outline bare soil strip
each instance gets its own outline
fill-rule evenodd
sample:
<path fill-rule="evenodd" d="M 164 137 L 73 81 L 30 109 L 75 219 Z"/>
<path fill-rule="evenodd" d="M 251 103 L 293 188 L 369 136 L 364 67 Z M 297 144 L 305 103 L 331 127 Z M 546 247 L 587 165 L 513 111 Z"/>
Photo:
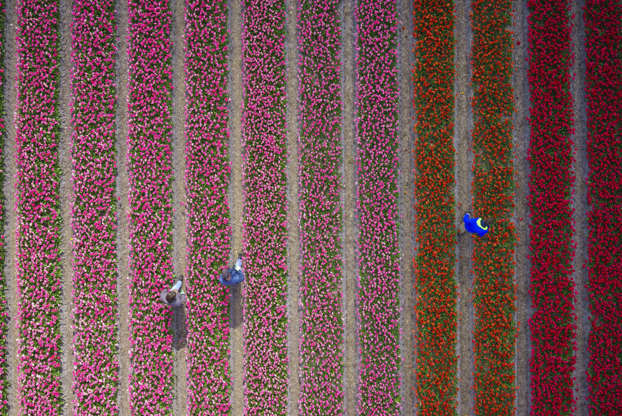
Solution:
<path fill-rule="evenodd" d="M 515 318 L 518 330 L 516 344 L 515 364 L 516 380 L 516 402 L 517 416 L 525 416 L 529 415 L 530 397 L 529 372 L 529 362 L 531 346 L 528 328 L 528 319 L 532 314 L 528 290 L 529 284 L 530 263 L 527 256 L 529 251 L 529 221 L 527 201 L 528 192 L 529 166 L 526 156 L 529 143 L 530 131 L 528 120 L 529 110 L 529 87 L 527 73 L 527 37 L 528 33 L 527 14 L 527 6 L 523 0 L 513 0 L 512 5 L 512 26 L 513 38 L 512 61 L 512 86 L 514 94 L 514 104 L 512 142 L 514 155 L 513 162 L 516 188 L 514 200 L 515 204 L 514 219 L 517 241 L 515 249 L 515 282 L 517 289 Z"/>
<path fill-rule="evenodd" d="M 574 61 L 571 69 L 572 76 L 570 86 L 573 99 L 574 127 L 574 133 L 571 137 L 574 144 L 575 157 L 573 159 L 573 169 L 575 173 L 575 191 L 572 201 L 575 230 L 573 237 L 576 247 L 575 255 L 572 263 L 574 270 L 572 276 L 574 280 L 576 293 L 575 310 L 577 316 L 576 361 L 574 373 L 575 382 L 573 386 L 577 415 L 588 415 L 588 400 L 587 370 L 589 358 L 588 345 L 588 337 L 590 329 L 590 318 L 588 292 L 585 286 L 588 282 L 587 270 L 587 241 L 588 235 L 587 212 L 588 208 L 586 179 L 588 175 L 588 168 L 586 144 L 587 137 L 585 85 L 586 60 L 585 49 L 585 31 L 583 13 L 584 0 L 571 1 L 571 14 L 572 18 L 571 37 L 574 57 Z"/>
<path fill-rule="evenodd" d="M 128 196 L 129 186 L 127 158 L 127 139 L 128 135 L 127 116 L 128 108 L 127 104 L 128 96 L 128 57 L 127 50 L 128 28 L 128 7 L 127 0 L 119 0 L 116 6 L 115 17 L 117 24 L 117 55 L 115 63 L 116 81 L 115 87 L 117 96 L 115 117 L 116 123 L 116 152 L 117 170 L 116 189 L 118 201 L 117 219 L 118 223 L 116 245 L 118 272 L 118 281 L 119 335 L 120 339 L 119 352 L 119 385 L 118 404 L 121 415 L 130 415 L 129 398 L 129 373 L 130 369 L 129 352 L 130 345 L 129 340 L 129 230 L 128 226 L 129 206 Z"/>
<path fill-rule="evenodd" d="M 14 416 L 21 414 L 20 401 L 18 397 L 17 346 L 18 295 L 16 261 L 17 256 L 16 231 L 17 227 L 16 196 L 16 136 L 15 121 L 17 98 L 17 70 L 16 35 L 17 17 L 15 0 L 8 0 L 5 5 L 6 14 L 4 40 L 5 55 L 4 64 L 5 73 L 4 86 L 4 103 L 6 134 L 3 152 L 4 160 L 4 181 L 3 185 L 4 203 L 4 229 L 5 255 L 4 274 L 6 281 L 7 312 L 9 317 L 7 337 L 8 387 L 9 415 Z"/>
<path fill-rule="evenodd" d="M 228 5 L 228 30 L 230 35 L 229 58 L 228 66 L 229 70 L 228 88 L 229 104 L 229 129 L 230 133 L 229 142 L 229 155 L 231 166 L 230 184 L 228 193 L 230 212 L 230 221 L 232 233 L 231 242 L 232 253 L 240 252 L 242 245 L 242 222 L 244 197 L 242 183 L 242 151 L 241 132 L 242 92 L 242 83 L 241 10 L 241 0 L 229 0 Z M 230 361 L 231 381 L 231 415 L 242 415 L 244 407 L 243 392 L 243 371 L 244 361 L 242 339 L 242 324 L 241 320 L 243 303 L 240 297 L 241 288 L 237 288 L 231 295 Z"/>
<path fill-rule="evenodd" d="M 185 2 L 173 0 L 170 4 L 172 11 L 171 35 L 172 39 L 172 104 L 172 135 L 173 169 L 173 266 L 175 276 L 185 275 L 187 258 L 186 237 L 187 200 L 185 190 L 185 91 L 184 50 L 185 41 L 184 34 L 184 22 Z M 183 415 L 187 413 L 187 370 L 185 333 L 177 333 L 174 338 L 174 346 L 173 370 L 175 381 L 173 399 L 173 412 L 177 415 Z M 185 325 L 173 325 L 175 331 L 185 330 Z M 189 279 L 184 279 L 185 293 L 191 292 L 188 287 Z"/>
<path fill-rule="evenodd" d="M 473 118 L 470 104 L 473 96 L 471 81 L 471 61 L 472 31 L 470 15 L 471 9 L 471 1 L 459 1 L 455 2 L 455 24 L 454 28 L 455 50 L 455 77 L 454 84 L 455 110 L 454 141 L 456 160 L 455 172 L 456 194 L 456 225 L 458 230 L 462 225 L 462 217 L 466 211 L 470 211 L 472 204 L 471 190 L 473 157 L 471 149 L 472 143 Z M 472 270 L 473 238 L 468 232 L 458 237 L 456 249 L 456 269 L 458 300 L 457 298 L 458 325 L 457 336 L 458 372 L 457 413 L 461 416 L 474 414 L 474 381 L 473 376 L 474 366 L 473 345 L 474 313 L 472 297 L 474 276 Z"/>
<path fill-rule="evenodd" d="M 399 233 L 400 263 L 401 276 L 400 283 L 400 340 L 401 362 L 400 374 L 401 382 L 400 391 L 402 415 L 411 415 L 416 414 L 415 397 L 415 342 L 415 315 L 414 310 L 415 288 L 413 264 L 416 244 L 415 231 L 414 186 L 414 120 L 413 87 L 412 71 L 414 66 L 413 39 L 413 2 L 409 0 L 398 0 L 398 25 L 399 41 L 398 58 L 398 73 L 400 97 L 399 112 L 399 142 L 398 146 L 399 162 L 398 178 Z"/>
<path fill-rule="evenodd" d="M 356 32 L 354 21 L 355 0 L 347 0 L 342 2 L 342 11 L 340 19 L 342 23 L 342 80 L 343 108 L 343 128 L 342 132 L 343 142 L 343 170 L 342 174 L 343 182 L 343 232 L 342 245 L 344 262 L 343 267 L 343 299 L 344 309 L 342 313 L 344 325 L 344 414 L 348 416 L 356 416 L 357 408 L 358 380 L 360 361 L 358 349 L 358 322 L 356 314 L 356 304 L 358 261 L 355 249 L 358 245 L 358 227 L 355 213 L 356 209 L 356 173 L 355 166 L 356 148 L 354 123 L 355 105 L 354 99 L 355 89 L 354 79 L 355 67 L 355 50 Z"/>
<path fill-rule="evenodd" d="M 286 1 L 286 75 L 287 83 L 286 88 L 287 98 L 286 119 L 287 133 L 287 215 L 288 231 L 287 264 L 288 275 L 287 284 L 287 296 L 288 338 L 287 342 L 288 352 L 288 415 L 298 415 L 298 404 L 300 393 L 299 353 L 300 325 L 299 311 L 300 307 L 299 293 L 300 265 L 300 246 L 298 184 L 298 87 L 297 70 L 298 66 L 297 43 L 297 14 L 295 1 Z"/>
<path fill-rule="evenodd" d="M 61 310 L 62 360 L 62 391 L 64 403 L 63 414 L 67 416 L 73 413 L 73 394 L 72 381 L 74 356 L 73 355 L 73 331 L 72 327 L 73 315 L 73 300 L 72 296 L 73 280 L 73 273 L 72 266 L 73 260 L 71 214 L 74 198 L 72 182 L 72 163 L 71 159 L 72 131 L 70 108 L 71 92 L 70 70 L 71 66 L 71 0 L 60 0 L 59 37 L 59 92 L 57 105 L 60 121 L 59 165 L 61 169 L 60 188 L 62 225 L 60 246 L 63 277 L 62 282 L 62 294 L 63 304 Z"/>

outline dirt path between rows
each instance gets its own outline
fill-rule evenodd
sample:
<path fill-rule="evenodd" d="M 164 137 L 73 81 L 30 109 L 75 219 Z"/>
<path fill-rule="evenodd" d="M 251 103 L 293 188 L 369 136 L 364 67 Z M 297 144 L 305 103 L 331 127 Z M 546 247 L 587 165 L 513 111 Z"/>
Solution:
<path fill-rule="evenodd" d="M 298 154 L 298 81 L 297 70 L 298 66 L 297 43 L 297 16 L 296 1 L 286 1 L 286 49 L 285 54 L 287 83 L 286 87 L 287 101 L 286 115 L 287 161 L 287 218 L 288 230 L 287 253 L 287 315 L 288 321 L 287 325 L 288 369 L 289 378 L 288 383 L 288 415 L 294 416 L 298 414 L 298 404 L 300 393 L 299 353 L 301 304 L 299 298 L 300 260 L 299 211 L 298 186 L 298 171 L 299 167 Z"/>
<path fill-rule="evenodd" d="M 128 117 L 128 56 L 127 52 L 128 30 L 128 7 L 127 0 L 120 0 L 116 3 L 115 14 L 115 20 L 117 25 L 116 42 L 117 54 L 115 64 L 116 95 L 115 122 L 116 160 L 117 170 L 116 186 L 117 206 L 117 218 L 118 224 L 116 238 L 117 264 L 118 270 L 117 281 L 119 332 L 119 379 L 118 402 L 120 415 L 130 415 L 129 394 L 130 361 L 129 356 L 130 343 L 129 338 L 129 239 L 129 184 L 127 159 Z"/>
<path fill-rule="evenodd" d="M 515 272 L 514 281 L 517 289 L 515 311 L 515 319 L 517 323 L 517 334 L 515 356 L 516 388 L 516 402 L 517 416 L 528 416 L 530 406 L 529 363 L 531 347 L 530 337 L 528 329 L 528 320 L 533 314 L 528 293 L 529 283 L 530 263 L 527 256 L 529 251 L 529 218 L 527 200 L 528 193 L 529 165 L 527 159 L 527 153 L 530 131 L 528 120 L 529 110 L 529 89 L 527 73 L 528 69 L 527 54 L 528 39 L 527 6 L 523 0 L 513 0 L 512 5 L 512 29 L 513 34 L 512 65 L 513 70 L 511 79 L 514 96 L 514 109 L 512 121 L 513 128 L 512 136 L 514 179 L 516 185 L 514 200 L 515 206 L 512 220 L 516 227 L 515 232 L 517 239 L 515 250 Z"/>
<path fill-rule="evenodd" d="M 456 183 L 456 229 L 460 228 L 464 211 L 470 211 L 472 203 L 471 189 L 473 160 L 472 145 L 473 118 L 471 108 L 473 93 L 471 82 L 471 60 L 472 32 L 470 15 L 472 3 L 468 0 L 455 2 L 454 38 L 455 42 L 455 69 L 454 92 L 455 101 L 454 118 L 454 144 L 456 155 L 455 177 Z M 469 233 L 465 233 L 458 237 L 456 249 L 457 313 L 457 352 L 458 356 L 457 367 L 458 386 L 457 399 L 457 413 L 462 416 L 474 415 L 474 377 L 473 332 L 474 328 L 473 289 L 474 276 L 472 270 L 473 239 Z"/>
<path fill-rule="evenodd" d="M 187 241 L 186 234 L 187 204 L 185 188 L 185 82 L 184 55 L 185 46 L 184 29 L 185 2 L 181 1 L 172 1 L 171 37 L 172 41 L 171 48 L 172 60 L 171 64 L 172 74 L 172 148 L 173 178 L 172 182 L 173 210 L 173 229 L 172 242 L 173 268 L 174 276 L 186 275 L 187 252 L 186 245 Z M 186 340 L 187 332 L 185 322 L 177 322 L 184 319 L 186 314 L 174 314 L 173 324 L 174 335 L 173 342 L 173 371 L 174 375 L 173 410 L 174 415 L 185 415 L 187 411 L 187 356 Z M 184 291 L 190 294 L 189 279 L 184 279 Z"/>
<path fill-rule="evenodd" d="M 72 270 L 73 259 L 71 213 L 73 202 L 75 198 L 72 183 L 72 164 L 71 157 L 72 135 L 73 128 L 71 124 L 71 81 L 70 77 L 71 59 L 71 0 L 61 0 L 59 12 L 59 77 L 57 109 L 60 120 L 59 163 L 61 171 L 59 195 L 61 208 L 62 226 L 60 236 L 61 263 L 62 269 L 62 301 L 60 327 L 62 339 L 62 373 L 63 415 L 68 416 L 73 414 L 73 403 L 74 397 L 72 385 L 72 379 L 74 358 L 73 349 L 73 332 L 72 328 L 73 314 L 73 300 L 72 291 L 73 287 Z"/>
<path fill-rule="evenodd" d="M 574 144 L 573 149 L 576 153 L 573 159 L 573 170 L 576 176 L 575 185 L 575 193 L 571 203 L 574 209 L 573 219 L 575 226 L 575 232 L 572 237 L 576 245 L 575 255 L 572 263 L 574 270 L 572 277 L 575 283 L 576 293 L 575 310 L 577 317 L 577 359 L 574 374 L 575 381 L 573 390 L 577 405 L 577 415 L 588 415 L 587 399 L 588 395 L 588 389 L 586 373 L 589 359 L 588 345 L 588 338 L 590 327 L 589 301 L 586 286 L 588 282 L 587 270 L 587 247 L 588 229 L 586 213 L 588 209 L 586 180 L 588 171 L 586 144 L 587 136 L 585 87 L 585 31 L 583 15 L 584 0 L 571 2 L 571 11 L 572 20 L 571 38 L 574 57 L 574 62 L 571 68 L 571 91 L 573 99 L 574 126 L 575 131 L 571 138 Z"/>
<path fill-rule="evenodd" d="M 228 194 L 230 212 L 231 238 L 231 249 L 233 253 L 241 252 L 242 244 L 242 222 L 244 198 L 242 180 L 242 158 L 241 115 L 243 103 L 242 66 L 241 0 L 230 0 L 227 5 L 228 11 L 229 54 L 228 59 L 228 71 L 229 115 L 229 126 L 230 135 L 228 144 L 231 172 Z M 243 303 L 241 297 L 241 286 L 231 291 L 230 306 L 230 351 L 229 364 L 231 380 L 231 415 L 242 415 L 244 407 L 244 385 L 243 375 L 244 361 L 242 335 L 243 329 L 242 323 L 243 309 Z"/>
<path fill-rule="evenodd" d="M 340 9 L 342 26 L 342 49 L 341 53 L 342 73 L 343 118 L 342 131 L 343 169 L 342 173 L 343 185 L 341 196 L 343 209 L 343 232 L 342 245 L 343 271 L 342 278 L 344 337 L 344 415 L 349 416 L 357 415 L 357 403 L 360 361 L 358 341 L 358 320 L 356 310 L 357 306 L 358 278 L 358 258 L 356 254 L 356 248 L 358 244 L 357 200 L 356 187 L 357 183 L 355 162 L 357 151 L 354 122 L 356 109 L 354 99 L 356 93 L 355 74 L 355 61 L 356 29 L 354 21 L 354 12 L 357 3 L 353 0 L 343 1 Z"/>
<path fill-rule="evenodd" d="M 400 275 L 400 306 L 401 310 L 400 323 L 400 348 L 401 356 L 400 379 L 401 415 L 416 415 L 415 396 L 415 355 L 414 351 L 415 329 L 415 321 L 414 304 L 415 294 L 413 262 L 415 251 L 414 171 L 414 111 L 413 98 L 414 90 L 412 72 L 414 66 L 413 39 L 413 2 L 409 0 L 399 0 L 398 5 L 398 30 L 399 36 L 398 59 L 398 75 L 400 96 L 399 101 L 399 132 L 398 149 L 399 159 L 398 184 Z"/>
<path fill-rule="evenodd" d="M 7 376 L 9 384 L 8 389 L 9 416 L 16 416 L 21 414 L 18 393 L 17 345 L 18 329 L 18 298 L 16 253 L 17 249 L 16 235 L 17 225 L 16 198 L 16 174 L 17 170 L 16 159 L 16 130 L 15 126 L 17 103 L 17 55 L 16 51 L 17 17 L 15 0 L 8 0 L 5 5 L 6 15 L 4 35 L 4 66 L 5 70 L 4 79 L 4 107 L 6 134 L 3 151 L 4 161 L 4 181 L 3 185 L 4 203 L 4 242 L 6 247 L 4 269 L 4 276 L 6 283 L 7 311 L 8 315 L 7 352 L 7 359 L 8 369 Z"/>

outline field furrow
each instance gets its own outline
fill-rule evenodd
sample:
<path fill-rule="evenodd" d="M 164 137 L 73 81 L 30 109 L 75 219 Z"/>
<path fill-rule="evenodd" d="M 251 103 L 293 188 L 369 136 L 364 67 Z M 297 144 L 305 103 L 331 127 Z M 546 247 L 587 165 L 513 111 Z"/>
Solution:
<path fill-rule="evenodd" d="M 7 287 L 5 267 L 6 241 L 3 233 L 0 237 L 0 330 L 0 415 L 7 415 L 9 406 L 8 399 L 9 382 L 8 377 L 8 359 L 7 342 L 9 315 L 8 310 Z M 4 182 L 5 177 L 4 160 L 6 156 L 4 152 L 6 128 L 5 130 L 4 101 L 4 91 L 5 77 L 4 70 L 0 68 L 0 115 L 0 154 L 0 181 Z M 4 56 L 5 34 L 4 30 L 5 24 L 5 8 L 4 1 L 0 1 L 0 62 L 4 62 Z M 0 189 L 0 224 L 5 224 L 5 197 Z"/>
<path fill-rule="evenodd" d="M 230 374 L 228 356 L 229 327 L 228 292 L 218 281 L 219 274 L 228 262 L 230 243 L 229 205 L 227 196 L 230 168 L 228 157 L 229 132 L 227 126 L 229 116 L 227 108 L 227 2 L 220 0 L 204 0 L 186 3 L 185 16 L 186 41 L 185 62 L 186 107 L 185 112 L 186 162 L 186 184 L 188 204 L 187 232 L 188 236 L 187 275 L 190 289 L 188 311 L 188 411 L 191 415 L 214 414 L 226 414 L 229 410 Z"/>
<path fill-rule="evenodd" d="M 129 20 L 128 157 L 129 193 L 129 211 L 130 329 L 130 406 L 132 415 L 171 414 L 173 377 L 172 370 L 172 336 L 169 330 L 172 311 L 158 299 L 162 290 L 172 285 L 172 160 L 171 137 L 171 46 L 170 35 L 171 15 L 168 0 L 129 0 Z"/>
<path fill-rule="evenodd" d="M 287 327 L 286 304 L 287 282 L 286 248 L 287 244 L 286 151 L 285 100 L 285 58 L 284 54 L 285 20 L 285 5 L 283 0 L 245 0 L 243 9 L 242 54 L 243 65 L 244 107 L 242 118 L 243 154 L 243 181 L 245 193 L 245 205 L 243 223 L 243 240 L 246 280 L 243 287 L 244 309 L 243 326 L 245 365 L 245 415 L 285 415 L 287 407 Z"/>
<path fill-rule="evenodd" d="M 85 415 L 118 414 L 117 397 L 119 379 L 117 311 L 116 214 L 115 185 L 116 173 L 115 130 L 114 122 L 115 108 L 114 66 L 116 49 L 114 43 L 115 24 L 113 0 L 96 2 L 80 0 L 73 3 L 72 58 L 73 67 L 71 83 L 72 98 L 72 174 L 75 197 L 72 208 L 73 258 L 73 350 L 74 358 L 73 381 L 75 414 Z"/>
<path fill-rule="evenodd" d="M 339 236 L 341 231 L 342 217 L 340 204 L 341 128 L 341 99 L 339 54 L 340 40 L 338 0 L 304 0 L 299 3 L 298 13 L 299 81 L 299 115 L 300 119 L 299 160 L 300 235 L 302 254 L 300 293 L 302 312 L 300 335 L 300 366 L 301 388 L 299 403 L 300 415 L 339 415 L 343 413 L 343 356 L 342 345 L 343 339 L 341 263 L 341 244 Z"/>

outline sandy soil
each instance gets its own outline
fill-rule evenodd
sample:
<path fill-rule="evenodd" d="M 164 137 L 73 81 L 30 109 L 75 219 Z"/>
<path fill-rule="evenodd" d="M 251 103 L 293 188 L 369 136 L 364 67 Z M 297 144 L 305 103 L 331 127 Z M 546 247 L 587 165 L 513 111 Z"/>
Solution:
<path fill-rule="evenodd" d="M 454 118 L 454 130 L 456 198 L 456 227 L 461 227 L 463 213 L 470 210 L 472 198 L 471 186 L 473 161 L 472 142 L 473 119 L 471 108 L 473 93 L 471 82 L 471 63 L 472 29 L 470 16 L 472 3 L 468 0 L 464 2 L 455 2 L 454 38 L 455 42 L 455 69 L 454 92 L 455 101 Z M 473 346 L 474 310 L 472 301 L 474 276 L 472 270 L 473 238 L 466 233 L 459 236 L 456 248 L 457 310 L 458 329 L 457 333 L 458 375 L 457 409 L 459 415 L 472 415 L 474 410 L 474 363 Z"/>
<path fill-rule="evenodd" d="M 590 323 L 589 303 L 588 294 L 585 287 L 588 282 L 587 270 L 587 239 L 589 234 L 586 215 L 588 209 L 586 180 L 588 173 L 586 146 L 587 134 L 586 115 L 585 80 L 585 32 L 583 16 L 584 0 L 579 0 L 571 3 L 572 29 L 571 33 L 573 52 L 575 57 L 571 72 L 575 76 L 571 81 L 571 87 L 575 125 L 575 132 L 571 137 L 574 144 L 575 157 L 573 161 L 573 168 L 576 176 L 574 197 L 572 203 L 574 214 L 575 233 L 572 240 L 577 244 L 573 263 L 574 271 L 572 276 L 575 282 L 576 298 L 575 305 L 577 317 L 577 350 L 576 357 L 574 393 L 577 405 L 576 415 L 588 415 L 587 403 L 588 389 L 586 373 L 589 357 L 587 346 Z"/>
<path fill-rule="evenodd" d="M 128 30 L 128 7 L 127 0 L 120 0 L 116 5 L 115 16 L 117 27 L 117 34 L 116 43 L 117 53 L 115 66 L 116 78 L 116 134 L 116 156 L 117 172 L 116 189 L 118 201 L 117 210 L 117 216 L 118 224 L 116 240 L 117 260 L 118 273 L 117 278 L 117 288 L 119 307 L 119 335 L 120 339 L 119 352 L 119 374 L 120 382 L 118 396 L 118 402 L 121 415 L 130 415 L 129 394 L 130 362 L 129 357 L 129 261 L 129 230 L 128 226 L 129 212 L 129 185 L 127 160 L 128 114 L 127 102 L 128 98 L 128 59 L 127 52 Z"/>
<path fill-rule="evenodd" d="M 287 268 L 288 272 L 287 283 L 287 298 L 288 336 L 287 342 L 288 350 L 288 372 L 289 376 L 288 391 L 288 415 L 297 415 L 300 391 L 299 356 L 300 328 L 300 313 L 301 305 L 299 299 L 300 260 L 299 213 L 298 184 L 298 171 L 299 167 L 298 158 L 298 82 L 297 27 L 297 11 L 295 2 L 290 1 L 286 3 L 286 47 L 285 56 L 287 68 L 286 76 L 287 82 L 286 88 L 287 100 L 286 116 L 287 136 L 287 221 L 288 227 Z"/>
<path fill-rule="evenodd" d="M 401 411 L 403 415 L 412 415 L 416 411 L 415 400 L 415 358 L 414 354 L 415 326 L 415 315 L 414 310 L 415 288 L 413 264 L 415 245 L 414 173 L 414 116 L 412 70 L 414 66 L 413 39 L 413 2 L 409 0 L 399 0 L 398 5 L 398 30 L 399 36 L 398 67 L 400 95 L 399 106 L 399 146 L 398 150 L 399 158 L 398 184 L 399 194 L 398 200 L 399 208 L 399 237 L 401 278 L 400 283 L 400 305 L 401 309 L 400 326 L 400 340 L 401 362 L 400 376 L 401 380 L 400 392 L 401 400 Z"/>
<path fill-rule="evenodd" d="M 4 66 L 5 70 L 4 79 L 4 107 L 6 134 L 3 152 L 4 160 L 4 175 L 5 180 L 3 185 L 4 203 L 4 242 L 6 248 L 4 270 L 4 277 L 6 281 L 6 294 L 9 319 L 8 323 L 7 346 L 8 375 L 9 385 L 8 390 L 9 412 L 10 416 L 20 415 L 20 410 L 18 394 L 17 347 L 18 323 L 18 292 L 16 274 L 16 253 L 17 245 L 16 238 L 17 222 L 16 201 L 16 131 L 15 126 L 17 95 L 17 72 L 16 68 L 17 62 L 16 43 L 17 23 L 16 4 L 15 0 L 8 0 L 5 5 L 6 15 L 4 39 L 5 57 Z"/>
<path fill-rule="evenodd" d="M 340 17 L 342 24 L 342 52 L 341 60 L 342 64 L 343 124 L 342 134 L 343 162 L 343 170 L 341 174 L 343 181 L 342 201 L 343 211 L 343 230 L 342 243 L 343 273 L 342 277 L 343 297 L 344 308 L 342 312 L 344 327 L 344 405 L 345 415 L 350 416 L 357 414 L 357 402 L 360 361 L 358 341 L 358 320 L 356 312 L 357 305 L 356 296 L 358 289 L 358 260 L 356 249 L 358 242 L 358 224 L 356 214 L 357 201 L 356 188 L 357 183 L 355 166 L 356 150 L 356 143 L 354 123 L 355 109 L 355 83 L 354 78 L 355 66 L 355 49 L 356 29 L 354 21 L 355 0 L 342 1 L 342 13 Z"/>
<path fill-rule="evenodd" d="M 518 330 L 516 345 L 515 365 L 516 377 L 516 402 L 517 416 L 527 416 L 530 403 L 529 371 L 529 363 L 531 343 L 529 337 L 527 323 L 532 314 L 530 300 L 528 294 L 530 263 L 527 257 L 529 246 L 529 218 L 527 202 L 529 171 L 529 165 L 526 158 L 530 131 L 527 118 L 529 110 L 529 91 L 527 75 L 528 64 L 527 59 L 527 16 L 526 1 L 516 0 L 512 2 L 513 16 L 512 22 L 513 42 L 512 60 L 513 64 L 512 85 L 514 93 L 514 105 L 512 141 L 514 156 L 514 179 L 516 184 L 515 195 L 515 207 L 513 219 L 516 229 L 517 242 L 515 249 L 515 259 L 516 263 L 514 280 L 517 292 L 515 318 Z"/>
<path fill-rule="evenodd" d="M 60 35 L 59 52 L 59 72 L 60 78 L 59 91 L 58 110 L 60 117 L 60 135 L 59 162 L 61 170 L 60 190 L 61 204 L 62 225 L 61 234 L 61 242 L 63 281 L 63 302 L 60 321 L 63 345 L 62 366 L 62 391 L 64 402 L 63 415 L 68 416 L 73 413 L 73 401 L 74 397 L 72 386 L 73 364 L 73 333 L 72 329 L 73 315 L 73 298 L 72 294 L 73 282 L 73 275 L 72 266 L 73 262 L 71 212 L 71 208 L 75 197 L 73 192 L 71 150 L 73 128 L 70 115 L 71 89 L 70 69 L 71 65 L 71 0 L 61 0 L 60 5 L 59 31 Z"/>
<path fill-rule="evenodd" d="M 229 145 L 229 155 L 231 166 L 231 172 L 229 190 L 230 223 L 232 232 L 231 243 L 231 249 L 232 253 L 240 252 L 242 247 L 242 221 L 243 211 L 242 160 L 241 111 L 243 106 L 242 75 L 242 67 L 241 24 L 242 20 L 241 11 L 241 0 L 230 0 L 227 5 L 229 13 L 228 20 L 228 27 L 230 44 L 229 55 L 229 76 L 228 80 L 229 90 L 229 128 L 230 132 Z M 242 327 L 243 305 L 241 297 L 241 287 L 231 292 L 230 305 L 230 343 L 231 399 L 231 415 L 243 415 L 244 402 L 243 393 L 243 368 L 244 364 L 242 334 Z"/>

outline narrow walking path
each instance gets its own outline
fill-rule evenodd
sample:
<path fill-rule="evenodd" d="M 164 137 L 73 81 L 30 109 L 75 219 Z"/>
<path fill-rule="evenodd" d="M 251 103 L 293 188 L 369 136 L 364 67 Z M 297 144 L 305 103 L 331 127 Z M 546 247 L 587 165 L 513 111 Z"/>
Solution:
<path fill-rule="evenodd" d="M 576 363 L 573 375 L 574 379 L 573 390 L 576 403 L 576 410 L 578 415 L 588 415 L 588 396 L 587 373 L 589 359 L 588 342 L 588 337 L 590 329 L 590 317 L 588 291 L 586 287 L 588 282 L 587 253 L 588 230 L 587 215 L 588 208 L 587 197 L 587 187 L 588 167 L 586 143 L 587 139 L 587 124 L 585 83 L 586 63 L 585 47 L 584 0 L 571 1 L 571 42 L 574 59 L 571 68 L 571 78 L 570 87 L 572 95 L 574 126 L 574 132 L 571 136 L 574 154 L 572 169 L 575 175 L 574 194 L 572 199 L 574 231 L 573 240 L 576 245 L 575 253 L 572 264 L 574 270 L 572 276 L 575 287 L 575 311 L 577 318 L 576 347 Z"/>
<path fill-rule="evenodd" d="M 531 346 L 529 338 L 528 320 L 531 315 L 531 305 L 529 295 L 529 281 L 530 263 L 528 259 L 529 247 L 529 219 L 527 201 L 528 193 L 529 165 L 526 157 L 530 134 L 528 119 L 529 111 L 529 89 L 527 71 L 527 37 L 528 33 L 527 18 L 527 6 L 525 0 L 513 0 L 512 5 L 512 31 L 513 35 L 512 64 L 512 86 L 514 94 L 514 111 L 512 121 L 512 139 L 515 192 L 514 202 L 515 206 L 513 218 L 516 236 L 514 282 L 516 286 L 516 296 L 515 319 L 517 326 L 517 336 L 515 352 L 516 392 L 516 408 L 518 416 L 528 416 L 530 407 L 529 363 Z"/>
<path fill-rule="evenodd" d="M 18 294 L 17 269 L 17 246 L 16 237 L 17 227 L 16 194 L 17 168 L 16 128 L 17 84 L 17 60 L 16 45 L 17 25 L 16 0 L 8 0 L 5 5 L 6 17 L 3 37 L 4 55 L 4 83 L 3 106 L 5 117 L 6 134 L 2 152 L 3 156 L 4 178 L 3 188 L 4 202 L 4 236 L 5 252 L 4 275 L 6 279 L 6 289 L 8 322 L 6 346 L 7 352 L 7 367 L 9 416 L 16 416 L 21 414 L 20 403 L 18 396 L 18 366 L 17 348 Z"/>
<path fill-rule="evenodd" d="M 342 134 L 343 162 L 341 202 L 343 209 L 343 233 L 342 244 L 343 260 L 342 285 L 343 289 L 344 355 L 344 415 L 353 416 L 357 414 L 358 377 L 360 364 L 358 342 L 358 320 L 356 312 L 357 304 L 356 298 L 358 275 L 358 261 L 356 250 L 358 243 L 358 221 L 356 212 L 357 202 L 356 188 L 357 178 L 355 167 L 355 160 L 357 156 L 357 148 L 355 144 L 354 128 L 355 112 L 355 86 L 354 82 L 356 29 L 354 23 L 354 9 L 356 5 L 356 0 L 346 0 L 342 2 L 340 20 L 342 24 L 342 70 L 343 124 Z"/>
<path fill-rule="evenodd" d="M 455 18 L 454 29 L 455 49 L 454 62 L 455 68 L 454 91 L 455 102 L 454 121 L 454 143 L 456 158 L 454 173 L 456 188 L 456 230 L 460 229 L 464 213 L 472 210 L 472 194 L 471 189 L 473 161 L 472 144 L 473 118 L 471 108 L 473 93 L 471 82 L 471 61 L 472 31 L 470 15 L 471 11 L 471 0 L 455 1 Z M 474 377 L 473 332 L 474 328 L 473 285 L 474 277 L 472 269 L 473 238 L 469 232 L 458 236 L 456 249 L 457 313 L 458 325 L 457 338 L 458 372 L 457 413 L 462 416 L 471 416 L 474 411 Z"/>
<path fill-rule="evenodd" d="M 228 0 L 228 25 L 230 37 L 228 65 L 229 69 L 228 90 L 230 99 L 229 104 L 229 129 L 230 133 L 228 145 L 231 171 L 228 194 L 229 198 L 231 233 L 231 246 L 232 256 L 242 251 L 242 229 L 244 198 L 244 193 L 242 183 L 242 155 L 241 116 L 243 107 L 242 94 L 242 45 L 241 24 L 242 20 L 241 4 L 242 0 Z M 231 396 L 231 415 L 242 415 L 244 410 L 244 388 L 243 371 L 245 360 L 243 351 L 242 322 L 244 300 L 240 298 L 242 288 L 237 288 L 230 299 L 230 334 L 229 338 L 230 346 Z"/>
<path fill-rule="evenodd" d="M 115 90 L 117 95 L 116 112 L 115 116 L 116 128 L 115 134 L 117 174 L 116 183 L 117 211 L 117 219 L 118 223 L 116 245 L 118 274 L 117 281 L 119 327 L 119 387 L 118 402 L 120 415 L 130 415 L 129 394 L 130 363 L 129 352 L 130 346 L 129 323 L 129 225 L 129 203 L 128 196 L 129 190 L 128 167 L 127 159 L 128 153 L 127 143 L 128 135 L 128 55 L 127 47 L 128 31 L 128 7 L 127 0 L 120 0 L 116 3 L 115 18 L 117 24 L 116 43 L 117 53 L 115 66 L 116 78 Z"/>
<path fill-rule="evenodd" d="M 414 116 L 412 71 L 414 67 L 413 38 L 413 2 L 409 0 L 398 0 L 398 26 L 399 40 L 398 59 L 399 101 L 399 138 L 398 151 L 399 159 L 398 182 L 400 277 L 400 348 L 401 358 L 400 377 L 401 415 L 416 415 L 415 394 L 415 313 L 414 309 L 415 287 L 413 264 L 416 244 L 414 197 Z"/>

